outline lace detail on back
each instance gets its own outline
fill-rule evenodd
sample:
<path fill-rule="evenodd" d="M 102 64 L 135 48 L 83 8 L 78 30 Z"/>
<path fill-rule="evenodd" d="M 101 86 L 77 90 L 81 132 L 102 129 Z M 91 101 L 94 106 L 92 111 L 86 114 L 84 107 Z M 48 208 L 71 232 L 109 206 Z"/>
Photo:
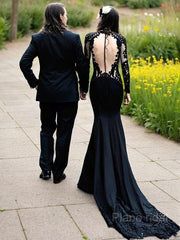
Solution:
<path fill-rule="evenodd" d="M 113 66 L 116 64 L 118 64 L 118 60 L 119 50 L 117 46 L 117 41 L 112 34 L 108 33 L 99 32 L 99 35 L 94 38 L 94 41 L 92 49 L 93 58 L 93 62 L 97 64 L 99 74 L 107 73 L 111 75 L 112 75 Z"/>
<path fill-rule="evenodd" d="M 92 57 L 94 68 L 94 72 L 93 76 L 94 76 L 98 77 L 103 75 L 107 75 L 115 79 L 120 82 L 121 82 L 121 75 L 120 77 L 118 66 L 119 68 L 119 62 L 121 63 L 122 67 L 123 79 L 124 77 L 125 90 L 126 92 L 130 92 L 130 81 L 129 68 L 127 54 L 127 50 L 125 38 L 119 34 L 113 32 L 109 30 L 100 30 L 100 31 L 93 33 L 87 34 L 85 40 L 85 54 L 89 62 L 90 62 L 90 57 L 92 53 Z"/>

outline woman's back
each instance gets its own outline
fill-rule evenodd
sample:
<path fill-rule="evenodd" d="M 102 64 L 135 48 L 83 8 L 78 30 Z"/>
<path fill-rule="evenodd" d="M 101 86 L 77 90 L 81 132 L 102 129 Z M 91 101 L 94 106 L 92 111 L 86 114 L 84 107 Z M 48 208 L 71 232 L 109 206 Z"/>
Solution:
<path fill-rule="evenodd" d="M 127 56 L 126 39 L 120 34 L 113 32 L 109 30 L 101 30 L 96 32 L 87 34 L 85 40 L 85 54 L 90 63 L 90 57 L 92 53 L 93 64 L 94 66 L 94 72 L 93 77 L 97 76 L 101 76 L 103 74 L 107 74 L 119 81 L 121 82 L 121 77 L 119 73 L 119 62 L 121 63 L 123 76 L 125 87 L 126 92 L 129 92 L 130 76 L 129 72 L 129 68 Z"/>
<path fill-rule="evenodd" d="M 93 48 L 94 58 L 95 62 L 97 63 L 99 67 L 101 72 L 110 72 L 112 68 L 112 66 L 116 61 L 116 57 L 118 52 L 118 48 L 116 39 L 112 36 L 114 35 L 107 35 L 104 33 L 100 33 L 100 35 L 96 38 L 94 40 L 94 44 Z M 102 44 L 103 43 L 105 44 Z"/>

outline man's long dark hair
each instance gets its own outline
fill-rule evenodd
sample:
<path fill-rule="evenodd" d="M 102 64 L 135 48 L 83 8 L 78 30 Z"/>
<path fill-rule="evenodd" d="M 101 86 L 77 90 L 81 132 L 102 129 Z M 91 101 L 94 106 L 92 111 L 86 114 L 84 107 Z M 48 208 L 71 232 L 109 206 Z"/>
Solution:
<path fill-rule="evenodd" d="M 113 8 L 111 9 L 109 13 L 105 14 L 102 14 L 102 7 L 99 12 L 99 14 L 101 18 L 101 19 L 98 25 L 97 29 L 98 31 L 106 29 L 108 29 L 114 32 L 119 33 L 119 13 Z"/>
<path fill-rule="evenodd" d="M 58 33 L 62 33 L 66 28 L 66 27 L 63 23 L 60 18 L 60 14 L 63 15 L 64 15 L 65 11 L 64 9 L 64 5 L 60 3 L 51 3 L 49 4 L 48 4 L 45 10 L 45 21 L 43 29 L 44 32 Z"/>

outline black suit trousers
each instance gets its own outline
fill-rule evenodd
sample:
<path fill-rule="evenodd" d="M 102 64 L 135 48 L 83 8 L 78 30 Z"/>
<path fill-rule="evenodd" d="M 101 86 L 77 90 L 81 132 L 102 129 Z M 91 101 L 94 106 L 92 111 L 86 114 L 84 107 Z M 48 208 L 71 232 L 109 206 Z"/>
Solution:
<path fill-rule="evenodd" d="M 39 163 L 40 166 L 43 171 L 52 170 L 54 176 L 59 178 L 64 171 L 68 163 L 69 147 L 70 147 L 71 137 L 75 119 L 77 112 L 78 106 L 78 102 L 71 102 L 51 103 L 39 102 L 40 110 L 41 127 L 40 136 L 40 143 L 41 149 Z M 53 136 L 56 131 L 56 143 L 54 147 L 54 138 Z M 54 148 L 56 153 L 55 160 L 54 159 Z"/>

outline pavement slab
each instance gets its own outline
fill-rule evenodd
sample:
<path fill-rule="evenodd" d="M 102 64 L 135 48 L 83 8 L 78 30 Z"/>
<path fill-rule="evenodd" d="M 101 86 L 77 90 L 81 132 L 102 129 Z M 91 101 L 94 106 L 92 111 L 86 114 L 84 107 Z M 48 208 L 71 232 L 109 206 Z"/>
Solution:
<path fill-rule="evenodd" d="M 7 211 L 3 212 L 0 212 L 0 239 L 5 240 L 26 240 L 25 236 L 23 232 L 22 228 L 18 215 L 17 211 Z"/>
<path fill-rule="evenodd" d="M 38 208 L 34 209 L 27 209 L 19 210 L 19 214 L 21 219 L 24 230 L 28 240 L 51 240 L 49 239 L 58 240 L 66 240 L 64 239 L 73 240 L 82 240 L 82 236 L 81 233 L 72 219 L 64 207 L 60 206 L 55 207 Z"/>

